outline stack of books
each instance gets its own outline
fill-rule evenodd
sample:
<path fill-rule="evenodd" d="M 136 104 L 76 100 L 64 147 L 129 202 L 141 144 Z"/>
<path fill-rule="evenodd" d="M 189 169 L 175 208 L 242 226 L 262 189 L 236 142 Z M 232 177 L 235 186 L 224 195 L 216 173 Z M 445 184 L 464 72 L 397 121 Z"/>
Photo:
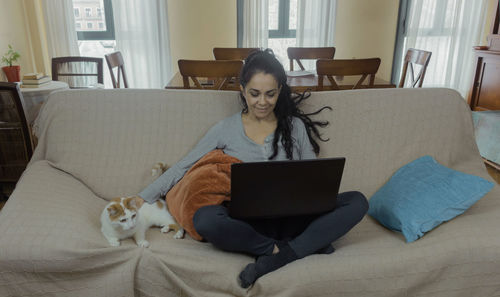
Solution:
<path fill-rule="evenodd" d="M 25 88 L 37 88 L 42 86 L 46 84 L 52 80 L 49 76 L 45 75 L 42 73 L 28 73 L 23 76 L 22 83 L 22 87 Z"/>

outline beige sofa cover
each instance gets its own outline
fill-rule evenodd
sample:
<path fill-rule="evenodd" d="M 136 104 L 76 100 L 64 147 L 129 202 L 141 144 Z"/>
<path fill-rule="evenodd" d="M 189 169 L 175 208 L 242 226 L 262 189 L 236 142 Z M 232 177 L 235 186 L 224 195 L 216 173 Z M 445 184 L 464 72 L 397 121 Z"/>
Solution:
<path fill-rule="evenodd" d="M 353 230 L 333 244 L 337 251 L 330 255 L 313 255 L 297 261 L 261 278 L 248 291 L 239 287 L 236 275 L 253 259 L 245 255 L 220 251 L 209 244 L 190 239 L 174 240 L 171 234 L 161 234 L 158 228 L 149 230 L 147 236 L 152 245 L 149 249 L 137 247 L 132 240 L 125 240 L 120 247 L 110 247 L 101 233 L 99 216 L 107 200 L 115 196 L 136 194 L 151 182 L 150 171 L 155 162 L 163 161 L 172 164 L 184 156 L 215 122 L 240 110 L 238 92 L 167 90 L 129 90 L 75 90 L 58 92 L 51 96 L 39 115 L 35 127 L 39 142 L 32 160 L 0 215 L 0 296 L 354 296 L 498 296 L 500 292 L 500 190 L 498 186 L 462 215 L 430 232 L 414 243 L 407 244 L 401 234 L 389 231 L 367 216 Z M 484 167 L 474 140 L 471 114 L 464 100 L 455 91 L 444 89 L 383 89 L 314 93 L 303 108 L 310 111 L 325 105 L 331 106 L 334 111 L 324 111 L 318 118 L 330 120 L 330 126 L 321 131 L 331 141 L 321 144 L 321 157 L 345 156 L 347 160 L 341 191 L 359 190 L 369 197 L 401 166 L 423 155 L 430 155 L 443 165 L 491 180 Z"/>

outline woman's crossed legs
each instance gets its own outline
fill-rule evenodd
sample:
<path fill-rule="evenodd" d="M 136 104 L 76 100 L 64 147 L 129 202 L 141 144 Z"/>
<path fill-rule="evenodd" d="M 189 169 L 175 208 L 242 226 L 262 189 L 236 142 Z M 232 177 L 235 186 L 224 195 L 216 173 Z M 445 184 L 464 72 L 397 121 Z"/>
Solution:
<path fill-rule="evenodd" d="M 368 209 L 368 202 L 361 192 L 352 191 L 339 194 L 337 198 L 337 207 L 332 211 L 313 218 L 305 227 L 295 231 L 301 232 L 288 242 L 282 242 L 275 238 L 263 235 L 266 230 L 258 232 L 251 222 L 234 219 L 229 216 L 227 208 L 221 205 L 206 206 L 201 208 L 194 214 L 193 221 L 195 229 L 204 239 L 220 249 L 233 252 L 241 252 L 259 256 L 256 262 L 248 265 L 240 275 L 241 286 L 247 287 L 254 283 L 256 279 L 265 274 L 275 270 L 293 261 L 318 252 L 327 253 L 334 251 L 330 244 L 351 230 L 363 218 Z M 276 243 L 280 250 L 277 254 L 273 254 L 273 250 Z"/>

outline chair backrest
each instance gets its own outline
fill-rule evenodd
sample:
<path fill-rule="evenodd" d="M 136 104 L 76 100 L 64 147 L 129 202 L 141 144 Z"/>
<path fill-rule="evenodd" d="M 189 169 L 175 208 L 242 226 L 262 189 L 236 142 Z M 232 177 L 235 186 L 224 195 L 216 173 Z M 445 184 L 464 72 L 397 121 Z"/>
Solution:
<path fill-rule="evenodd" d="M 23 104 L 23 98 L 18 85 L 15 83 L 0 82 L 0 182 L 17 182 L 25 168 L 33 153 L 33 143 Z"/>
<path fill-rule="evenodd" d="M 407 52 L 404 61 L 401 77 L 399 85 L 400 88 L 404 87 L 407 74 L 408 67 L 409 65 L 411 78 L 410 85 L 412 88 L 417 87 L 422 87 L 427 67 L 431 58 L 432 52 L 416 49 L 410 48 Z M 420 70 L 417 76 L 415 77 L 414 69 L 414 65 L 421 65 Z"/>
<path fill-rule="evenodd" d="M 67 82 L 70 88 L 88 88 L 96 85 L 96 83 L 103 84 L 103 58 L 90 57 L 70 56 L 68 57 L 60 57 L 52 58 L 52 80 Z"/>
<path fill-rule="evenodd" d="M 185 89 L 193 88 L 198 89 L 232 90 L 240 90 L 239 77 L 240 72 L 244 62 L 240 60 L 184 60 L 182 59 L 178 61 L 179 70 L 183 78 L 183 84 Z M 189 77 L 194 82 L 194 86 L 190 85 Z M 207 78 L 200 82 L 199 78 Z"/>
<path fill-rule="evenodd" d="M 320 91 L 329 89 L 332 90 L 338 90 L 340 89 L 334 77 L 335 76 L 341 77 L 345 76 L 362 75 L 358 81 L 352 88 L 353 89 L 373 87 L 376 73 L 377 72 L 381 62 L 380 58 L 370 58 L 368 59 L 355 59 L 337 60 L 321 59 L 317 60 L 316 64 L 318 79 L 318 83 L 317 90 Z M 324 76 L 330 81 L 330 86 L 324 86 Z M 363 83 L 368 76 L 370 76 L 368 85 L 363 85 Z"/>
<path fill-rule="evenodd" d="M 215 60 L 245 60 L 251 52 L 259 50 L 259 48 L 225 48 L 215 47 L 214 49 L 213 47 L 213 52 Z"/>
<path fill-rule="evenodd" d="M 293 71 L 294 59 L 302 70 L 306 70 L 300 60 L 303 59 L 333 59 L 335 52 L 335 47 L 287 47 L 287 54 L 290 61 L 290 70 Z"/>
<path fill-rule="evenodd" d="M 124 88 L 128 88 L 128 84 L 124 66 L 124 63 L 122 55 L 120 51 L 119 51 L 108 54 L 106 54 L 105 57 L 108 66 L 112 81 L 113 87 L 114 88 L 120 88 L 121 86 L 120 82 L 120 78 L 121 76 L 123 80 L 123 84 Z M 115 78 L 114 72 L 114 68 L 117 68 L 117 74 Z"/>

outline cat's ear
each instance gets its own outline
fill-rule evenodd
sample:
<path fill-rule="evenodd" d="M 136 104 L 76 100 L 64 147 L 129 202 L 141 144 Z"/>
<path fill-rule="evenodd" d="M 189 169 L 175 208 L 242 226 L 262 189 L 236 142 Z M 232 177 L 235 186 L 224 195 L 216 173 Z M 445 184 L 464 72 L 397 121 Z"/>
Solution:
<path fill-rule="evenodd" d="M 117 206 L 113 204 L 114 205 L 112 205 L 107 208 L 108 214 L 112 217 L 116 216 L 120 211 L 118 207 Z"/>
<path fill-rule="evenodd" d="M 126 198 L 124 202 L 125 207 L 132 210 L 136 210 L 140 208 L 143 205 L 144 201 L 141 197 L 137 196 L 133 196 L 133 197 Z"/>
<path fill-rule="evenodd" d="M 144 199 L 140 198 L 142 197 L 136 196 L 135 196 L 133 200 L 133 203 L 135 203 L 137 209 L 141 208 L 144 203 Z"/>
<path fill-rule="evenodd" d="M 114 202 L 120 203 L 121 202 L 121 198 L 120 197 L 116 197 L 114 198 L 113 198 L 109 201 Z"/>

